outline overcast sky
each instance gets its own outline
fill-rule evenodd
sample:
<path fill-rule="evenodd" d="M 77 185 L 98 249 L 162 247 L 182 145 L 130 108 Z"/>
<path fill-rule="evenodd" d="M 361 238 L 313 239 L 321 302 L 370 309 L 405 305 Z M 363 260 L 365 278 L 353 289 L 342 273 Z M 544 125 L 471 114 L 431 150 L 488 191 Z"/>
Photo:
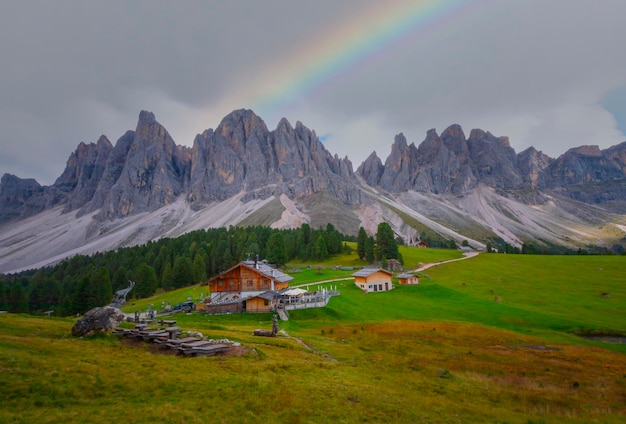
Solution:
<path fill-rule="evenodd" d="M 508 136 L 517 153 L 532 145 L 554 158 L 572 147 L 593 143 L 605 148 L 626 140 L 626 0 L 467 0 L 425 1 L 333 0 L 123 1 L 9 0 L 0 2 L 0 174 L 9 173 L 50 185 L 63 171 L 67 159 L 80 142 L 95 142 L 102 133 L 114 143 L 127 130 L 135 128 L 140 110 L 152 111 L 178 144 L 191 145 L 196 134 L 219 125 L 220 119 L 236 108 L 254 109 L 272 131 L 283 116 L 294 125 L 298 120 L 318 134 L 332 153 L 351 158 L 355 169 L 373 150 L 385 161 L 396 133 L 404 132 L 409 142 L 421 143 L 430 127 L 440 132 L 453 123 L 461 124 L 467 137 L 472 128 L 480 128 L 499 136 Z"/>

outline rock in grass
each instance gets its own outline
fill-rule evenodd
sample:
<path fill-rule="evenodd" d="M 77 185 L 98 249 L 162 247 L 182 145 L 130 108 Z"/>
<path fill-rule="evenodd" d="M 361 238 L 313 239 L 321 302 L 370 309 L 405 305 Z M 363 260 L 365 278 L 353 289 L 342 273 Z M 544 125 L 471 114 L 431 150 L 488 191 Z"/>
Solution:
<path fill-rule="evenodd" d="M 108 331 L 118 326 L 126 318 L 119 308 L 108 306 L 97 307 L 90 310 L 80 319 L 76 322 L 72 328 L 72 335 L 76 337 L 81 337 L 93 331 Z"/>

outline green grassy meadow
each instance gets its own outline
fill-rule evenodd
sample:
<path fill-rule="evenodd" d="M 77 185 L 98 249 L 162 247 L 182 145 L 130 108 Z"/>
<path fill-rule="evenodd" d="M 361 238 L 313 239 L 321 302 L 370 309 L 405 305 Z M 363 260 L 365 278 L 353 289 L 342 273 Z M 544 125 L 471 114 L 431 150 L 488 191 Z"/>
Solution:
<path fill-rule="evenodd" d="M 348 280 L 323 284 L 337 286 L 342 295 L 332 298 L 327 308 L 290 311 L 290 320 L 279 324 L 286 333 L 274 338 L 253 337 L 252 330 L 271 327 L 271 314 L 202 315 L 197 313 L 175 315 L 182 329 L 201 331 L 206 337 L 236 340 L 249 349 L 241 356 L 185 358 L 155 352 L 148 344 L 132 344 L 114 335 L 104 333 L 75 339 L 69 333 L 75 319 L 0 314 L 0 423 L 106 422 L 229 423 L 252 422 L 320 423 L 335 422 L 510 423 L 622 423 L 626 418 L 626 344 L 612 344 L 582 339 L 576 333 L 626 334 L 626 256 L 546 256 L 483 254 L 475 258 L 437 266 L 420 273 L 420 285 L 395 287 L 394 291 L 364 294 Z M 352 273 L 332 266 L 352 266 L 345 260 L 311 266 L 290 263 L 287 270 L 297 269 L 293 285 L 336 279 Z M 195 300 L 203 288 L 194 286 L 125 305 L 128 312 L 167 300 L 174 304 L 191 295 Z M 412 269 L 422 262 L 435 262 L 460 256 L 458 252 L 440 253 L 427 248 L 402 253 Z"/>

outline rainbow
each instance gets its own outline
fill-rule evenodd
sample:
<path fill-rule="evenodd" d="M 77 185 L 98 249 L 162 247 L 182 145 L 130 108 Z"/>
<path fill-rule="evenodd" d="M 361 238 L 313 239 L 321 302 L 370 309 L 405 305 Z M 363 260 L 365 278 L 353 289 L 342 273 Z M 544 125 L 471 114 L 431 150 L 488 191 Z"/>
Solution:
<path fill-rule="evenodd" d="M 350 21 L 345 23 L 306 46 L 299 46 L 297 53 L 287 56 L 281 61 L 257 75 L 254 85 L 239 86 L 241 90 L 247 90 L 246 94 L 240 92 L 238 96 L 245 96 L 254 110 L 262 116 L 272 115 L 288 110 L 293 104 L 357 70 L 371 61 L 375 61 L 397 47 L 450 25 L 483 0 L 414 0 L 397 2 L 379 2 L 373 7 L 358 14 Z"/>

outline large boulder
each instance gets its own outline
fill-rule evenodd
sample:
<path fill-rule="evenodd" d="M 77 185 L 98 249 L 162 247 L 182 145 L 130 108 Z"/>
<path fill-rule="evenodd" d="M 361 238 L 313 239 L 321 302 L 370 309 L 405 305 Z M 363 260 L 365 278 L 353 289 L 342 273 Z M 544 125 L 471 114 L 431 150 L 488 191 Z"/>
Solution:
<path fill-rule="evenodd" d="M 108 331 L 118 326 L 125 318 L 125 316 L 120 309 L 110 306 L 106 306 L 102 307 L 97 307 L 90 310 L 80 319 L 76 322 L 72 328 L 72 335 L 76 337 L 81 337 L 93 331 Z"/>

